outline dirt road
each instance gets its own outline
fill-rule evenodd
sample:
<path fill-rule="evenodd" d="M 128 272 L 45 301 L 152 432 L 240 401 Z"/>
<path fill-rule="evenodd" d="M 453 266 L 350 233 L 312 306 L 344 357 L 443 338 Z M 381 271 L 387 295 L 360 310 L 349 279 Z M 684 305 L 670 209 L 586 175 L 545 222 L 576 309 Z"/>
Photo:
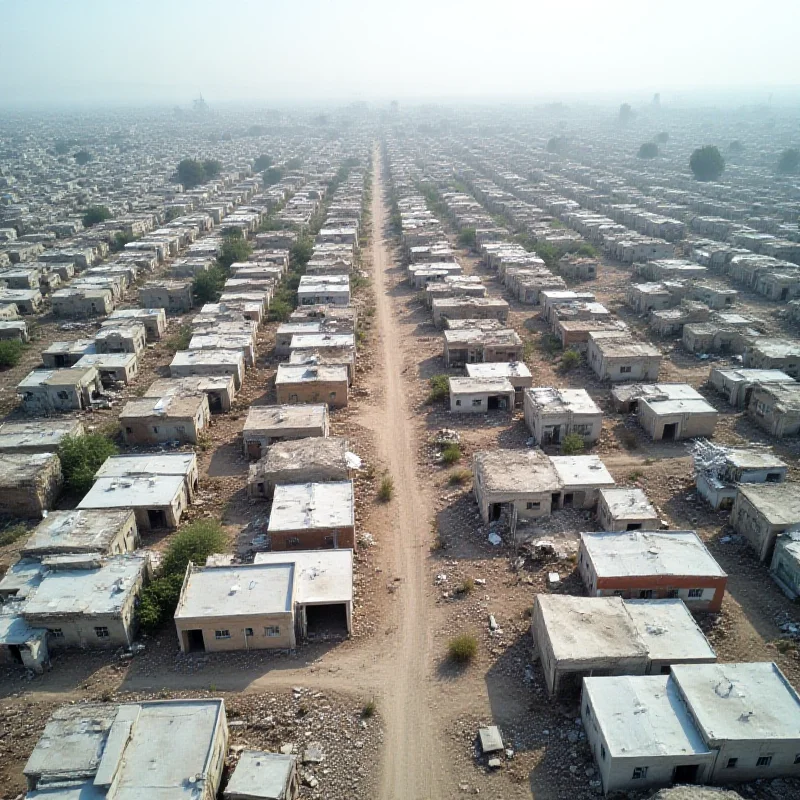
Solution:
<path fill-rule="evenodd" d="M 387 548 L 394 578 L 400 578 L 391 634 L 385 643 L 384 666 L 385 688 L 380 706 L 386 729 L 379 796 L 385 800 L 433 800 L 442 796 L 440 788 L 443 776 L 436 755 L 438 738 L 435 731 L 428 696 L 432 685 L 428 667 L 430 645 L 426 591 L 427 583 L 425 565 L 431 504 L 422 489 L 418 478 L 415 453 L 415 431 L 407 401 L 409 393 L 402 367 L 403 341 L 390 294 L 386 271 L 392 264 L 386 236 L 387 217 L 380 155 L 376 147 L 374 156 L 373 219 L 373 260 L 376 313 L 380 343 L 379 350 L 384 382 L 383 402 L 376 410 L 377 419 L 375 429 L 380 455 L 394 480 L 394 496 L 389 506 L 391 538 Z"/>

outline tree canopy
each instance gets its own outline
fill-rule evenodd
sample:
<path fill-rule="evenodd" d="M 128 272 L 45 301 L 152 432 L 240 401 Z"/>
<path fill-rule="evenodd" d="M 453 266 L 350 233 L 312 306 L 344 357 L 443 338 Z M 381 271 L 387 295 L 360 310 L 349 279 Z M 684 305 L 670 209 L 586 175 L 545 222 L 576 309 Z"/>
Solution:
<path fill-rule="evenodd" d="M 270 186 L 279 182 L 282 178 L 284 174 L 282 168 L 275 166 L 270 166 L 263 171 L 263 178 L 265 186 Z"/>
<path fill-rule="evenodd" d="M 302 159 L 298 157 L 293 157 L 286 162 L 286 166 L 287 170 L 297 170 L 301 168 L 303 164 Z"/>
<path fill-rule="evenodd" d="M 273 161 L 272 157 L 268 155 L 264 154 L 257 157 L 254 163 L 254 171 L 258 173 L 262 172 L 267 169 L 272 165 Z"/>
<path fill-rule="evenodd" d="M 94 205 L 87 208 L 83 217 L 83 225 L 87 228 L 111 218 L 112 214 L 106 206 Z"/>
<path fill-rule="evenodd" d="M 783 174 L 793 174 L 797 173 L 800 166 L 800 151 L 795 148 L 789 148 L 782 153 L 778 161 L 777 168 L 778 173 Z"/>
<path fill-rule="evenodd" d="M 177 169 L 177 175 L 178 181 L 187 189 L 193 188 L 206 181 L 213 179 L 220 173 L 222 165 L 218 160 L 211 159 L 201 160 L 185 158 L 179 163 Z"/>
<path fill-rule="evenodd" d="M 637 154 L 637 157 L 643 159 L 649 159 L 656 158 L 659 154 L 659 148 L 655 142 L 645 142 L 640 147 Z"/>
<path fill-rule="evenodd" d="M 744 145 L 738 140 L 733 140 L 729 145 L 728 149 L 730 153 L 737 154 L 744 152 Z"/>
<path fill-rule="evenodd" d="M 712 145 L 708 145 L 697 149 L 692 153 L 689 164 L 692 171 L 695 177 L 698 181 L 713 181 L 718 179 L 724 171 L 725 163 L 717 147 Z"/>
<path fill-rule="evenodd" d="M 76 153 L 74 157 L 77 164 L 82 166 L 86 164 L 91 161 L 93 157 L 89 152 L 85 150 L 81 150 Z"/>
<path fill-rule="evenodd" d="M 663 144 L 667 143 L 669 139 L 669 133 L 665 131 L 657 134 L 656 141 Z"/>
<path fill-rule="evenodd" d="M 227 271 L 233 263 L 247 261 L 252 252 L 252 246 L 243 238 L 239 231 L 239 235 L 228 235 L 225 237 L 220 255 L 217 257 L 217 261 L 222 268 Z"/>
<path fill-rule="evenodd" d="M 546 150 L 551 153 L 561 153 L 565 148 L 565 141 L 563 137 L 555 136 L 550 138 L 546 146 Z"/>
<path fill-rule="evenodd" d="M 81 436 L 70 436 L 63 438 L 57 450 L 64 475 L 66 485 L 71 491 L 82 494 L 88 491 L 93 484 L 95 474 L 109 456 L 115 455 L 118 451 L 114 443 L 107 437 L 98 433 L 94 433 Z"/>
<path fill-rule="evenodd" d="M 635 114 L 630 104 L 626 103 L 622 103 L 619 109 L 619 113 L 618 118 L 621 123 L 626 124 L 630 122 L 634 118 Z"/>

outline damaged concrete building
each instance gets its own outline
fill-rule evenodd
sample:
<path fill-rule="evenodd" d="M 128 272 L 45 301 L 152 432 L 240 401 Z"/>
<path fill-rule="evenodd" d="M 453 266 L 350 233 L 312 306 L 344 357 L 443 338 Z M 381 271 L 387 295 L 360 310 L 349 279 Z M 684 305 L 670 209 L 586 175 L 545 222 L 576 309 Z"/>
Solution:
<path fill-rule="evenodd" d="M 775 484 L 771 482 L 756 484 L 740 484 L 731 510 L 730 523 L 736 532 L 746 538 L 755 551 L 760 561 L 765 562 L 771 559 L 777 536 L 800 524 L 800 486 L 792 483 Z"/>
<path fill-rule="evenodd" d="M 63 478 L 60 460 L 56 454 L 51 452 L 22 453 L 8 452 L 0 452 L 0 513 L 22 518 L 40 518 L 55 505 L 63 485 Z"/>
<path fill-rule="evenodd" d="M 271 443 L 313 437 L 328 437 L 330 424 L 327 404 L 305 404 L 298 405 L 250 406 L 243 430 L 243 443 L 246 456 L 252 459 L 261 459 Z"/>

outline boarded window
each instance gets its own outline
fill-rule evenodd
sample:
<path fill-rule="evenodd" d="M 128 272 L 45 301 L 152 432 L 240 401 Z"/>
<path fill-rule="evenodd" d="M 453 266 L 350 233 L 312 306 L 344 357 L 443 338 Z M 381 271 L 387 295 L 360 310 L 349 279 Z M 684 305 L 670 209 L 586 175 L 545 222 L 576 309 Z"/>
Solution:
<path fill-rule="evenodd" d="M 109 638 L 109 629 L 105 626 L 96 626 L 94 628 L 95 634 L 97 638 Z"/>

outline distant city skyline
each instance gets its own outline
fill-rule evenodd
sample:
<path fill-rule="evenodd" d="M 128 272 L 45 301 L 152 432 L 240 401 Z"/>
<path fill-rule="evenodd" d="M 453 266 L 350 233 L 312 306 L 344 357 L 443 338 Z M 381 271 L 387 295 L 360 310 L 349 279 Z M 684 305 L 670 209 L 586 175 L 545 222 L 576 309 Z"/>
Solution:
<path fill-rule="evenodd" d="M 134 5 L 98 0 L 0 0 L 0 17 L 5 21 L 4 68 L 0 74 L 0 106 L 15 107 L 179 104 L 188 106 L 201 91 L 209 104 L 380 101 L 470 100 L 499 101 L 598 97 L 609 102 L 640 102 L 660 91 L 663 103 L 706 96 L 725 102 L 767 103 L 771 92 L 776 106 L 800 102 L 800 55 L 794 43 L 796 6 L 792 0 L 764 0 L 757 8 L 736 2 L 678 0 L 661 5 L 621 0 L 576 0 L 568 6 L 519 0 L 445 2 L 414 0 L 391 5 L 363 0 L 303 0 L 293 3 L 247 0 L 224 4 L 201 0 L 141 1 Z"/>

